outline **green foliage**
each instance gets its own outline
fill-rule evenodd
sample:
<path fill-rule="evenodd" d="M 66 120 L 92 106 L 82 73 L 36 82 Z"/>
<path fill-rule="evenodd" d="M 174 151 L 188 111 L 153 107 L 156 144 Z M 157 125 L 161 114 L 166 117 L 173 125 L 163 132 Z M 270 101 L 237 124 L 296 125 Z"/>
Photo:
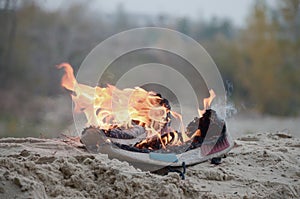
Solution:
<path fill-rule="evenodd" d="M 290 37 L 291 32 L 286 30 L 284 26 L 288 23 L 282 12 L 277 10 L 273 11 L 273 15 L 278 17 L 272 17 L 270 10 L 263 1 L 258 1 L 254 6 L 253 10 L 249 18 L 248 26 L 241 32 L 239 40 L 239 59 L 240 67 L 238 68 L 239 74 L 238 80 L 249 93 L 244 99 L 256 104 L 259 111 L 272 114 L 281 115 L 293 115 L 299 113 L 299 102 L 296 102 L 300 95 L 297 91 L 299 84 L 299 78 L 294 74 L 299 74 L 299 67 L 296 66 L 299 62 L 295 60 L 297 52 L 292 49 L 296 47 L 290 40 L 297 37 Z M 282 22 L 275 18 L 281 17 Z M 289 20 L 296 20 L 289 17 Z M 286 1 L 286 5 L 291 1 Z M 298 10 L 299 13 L 299 5 Z"/>

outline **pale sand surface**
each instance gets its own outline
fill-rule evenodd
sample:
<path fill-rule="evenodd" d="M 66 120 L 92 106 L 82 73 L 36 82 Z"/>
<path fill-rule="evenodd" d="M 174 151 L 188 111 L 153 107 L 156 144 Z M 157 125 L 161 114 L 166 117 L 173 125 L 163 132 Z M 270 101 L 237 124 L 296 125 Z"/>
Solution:
<path fill-rule="evenodd" d="M 244 115 L 240 114 L 242 115 L 236 115 L 231 118 L 226 120 L 228 129 L 228 132 L 235 138 L 241 137 L 242 136 L 246 134 L 252 134 L 270 132 L 276 133 L 277 132 L 284 132 L 292 135 L 296 137 L 300 138 L 300 117 L 283 117 L 267 116 L 257 115 L 253 116 L 249 115 Z"/>
<path fill-rule="evenodd" d="M 289 138 L 284 134 L 261 133 L 241 137 L 235 141 L 236 145 L 219 166 L 206 162 L 187 168 L 186 179 L 182 180 L 175 172 L 164 176 L 143 172 L 130 166 L 127 162 L 121 162 L 117 160 L 109 160 L 105 154 L 91 154 L 80 148 L 74 147 L 59 140 L 28 138 L 0 138 L 0 198 L 152 198 L 275 198 L 300 198 L 300 139 L 295 137 Z"/>

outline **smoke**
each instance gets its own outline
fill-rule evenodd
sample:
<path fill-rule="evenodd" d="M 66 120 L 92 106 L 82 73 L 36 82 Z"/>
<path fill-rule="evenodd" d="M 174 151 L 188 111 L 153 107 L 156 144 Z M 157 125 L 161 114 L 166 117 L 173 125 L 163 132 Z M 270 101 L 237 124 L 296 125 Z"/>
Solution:
<path fill-rule="evenodd" d="M 233 101 L 230 100 L 233 93 L 234 87 L 233 88 L 233 83 L 231 81 L 227 80 L 225 82 L 226 98 L 226 108 L 225 106 L 226 113 L 225 118 L 228 119 L 234 116 L 238 112 L 235 105 Z"/>
<path fill-rule="evenodd" d="M 235 106 L 235 104 L 231 101 L 227 101 L 226 108 L 225 106 L 226 114 L 225 118 L 228 119 L 232 117 L 239 112 L 237 110 Z"/>
<path fill-rule="evenodd" d="M 211 106 L 212 109 L 216 111 L 219 117 L 223 119 L 229 119 L 233 117 L 234 115 L 238 113 L 236 106 L 232 100 L 230 100 L 234 90 L 233 83 L 228 80 L 226 80 L 225 83 L 226 96 L 225 97 L 225 102 L 223 101 L 214 101 Z"/>

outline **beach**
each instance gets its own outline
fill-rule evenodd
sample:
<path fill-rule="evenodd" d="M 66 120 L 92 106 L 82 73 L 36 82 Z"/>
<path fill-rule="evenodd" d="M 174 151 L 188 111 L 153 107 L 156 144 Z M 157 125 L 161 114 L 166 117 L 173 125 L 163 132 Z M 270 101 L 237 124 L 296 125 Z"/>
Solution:
<path fill-rule="evenodd" d="M 137 169 L 124 162 L 115 159 L 111 160 L 104 154 L 91 154 L 74 141 L 66 140 L 65 138 L 55 139 L 23 138 L 0 138 L 0 146 L 1 150 L 0 157 L 0 198 L 300 198 L 300 139 L 284 132 L 269 133 L 265 132 L 241 136 L 235 140 L 235 146 L 226 156 L 219 165 L 211 164 L 210 161 L 187 167 L 184 180 L 176 173 L 170 173 L 166 175 L 159 175 Z"/>

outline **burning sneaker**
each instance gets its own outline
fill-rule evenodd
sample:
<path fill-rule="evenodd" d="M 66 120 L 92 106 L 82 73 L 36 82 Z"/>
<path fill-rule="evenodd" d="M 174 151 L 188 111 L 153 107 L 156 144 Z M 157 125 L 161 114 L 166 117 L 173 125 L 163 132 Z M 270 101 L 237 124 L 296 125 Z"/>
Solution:
<path fill-rule="evenodd" d="M 67 63 L 63 63 L 57 68 L 65 68 L 65 74 L 62 79 L 62 85 L 66 90 L 70 91 L 72 99 L 75 105 L 74 111 L 84 113 L 89 127 L 83 130 L 81 138 L 81 142 L 86 146 L 87 150 L 93 153 L 105 153 L 111 158 L 115 158 L 129 162 L 134 166 L 144 170 L 154 171 L 168 166 L 177 167 L 183 165 L 193 165 L 225 154 L 233 147 L 233 143 L 226 131 L 226 125 L 224 120 L 220 119 L 215 111 L 209 108 L 215 96 L 213 90 L 210 90 L 210 97 L 203 100 L 204 110 L 199 110 L 199 118 L 195 118 L 185 129 L 182 123 L 181 115 L 172 111 L 167 99 L 162 98 L 162 96 L 153 92 L 149 92 L 141 88 L 128 89 L 120 90 L 113 86 L 109 85 L 104 88 L 98 87 L 92 87 L 77 83 L 73 73 L 72 67 Z M 172 120 L 179 120 L 182 127 L 179 132 L 169 127 Z"/>

